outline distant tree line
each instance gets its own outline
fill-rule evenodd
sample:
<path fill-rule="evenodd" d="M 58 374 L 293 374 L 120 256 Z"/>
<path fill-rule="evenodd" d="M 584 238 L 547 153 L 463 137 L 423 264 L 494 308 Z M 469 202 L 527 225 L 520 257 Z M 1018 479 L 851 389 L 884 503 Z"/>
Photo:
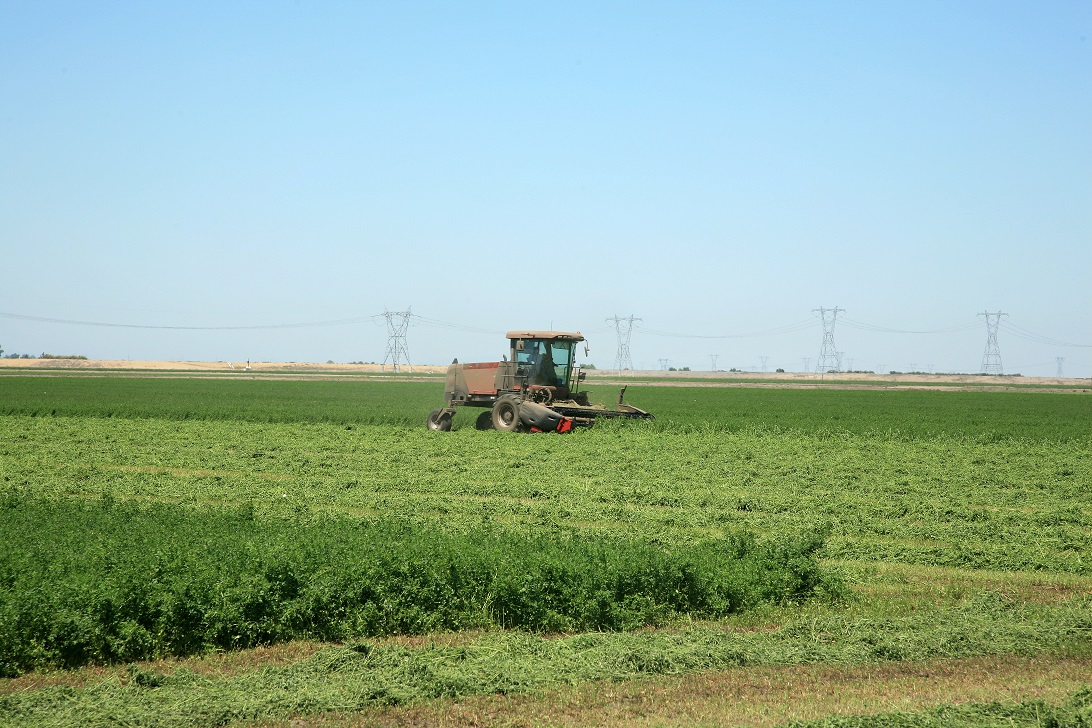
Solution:
<path fill-rule="evenodd" d="M 22 354 L 16 353 L 4 354 L 4 349 L 0 346 L 0 358 L 11 359 L 30 359 L 34 358 L 43 359 L 67 359 L 86 360 L 88 356 L 80 355 L 59 355 L 44 353 L 38 356 L 34 356 L 29 354 Z"/>

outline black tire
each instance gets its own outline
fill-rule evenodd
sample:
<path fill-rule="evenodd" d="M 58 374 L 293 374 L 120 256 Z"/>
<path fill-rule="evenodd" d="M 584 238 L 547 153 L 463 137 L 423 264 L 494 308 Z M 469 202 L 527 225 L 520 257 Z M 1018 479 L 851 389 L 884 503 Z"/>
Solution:
<path fill-rule="evenodd" d="M 500 431 L 511 432 L 517 430 L 520 424 L 518 402 L 514 399 L 507 396 L 497 400 L 492 409 L 491 416 L 491 420 L 493 428 Z"/>
<path fill-rule="evenodd" d="M 493 429 L 492 416 L 492 412 L 489 410 L 485 410 L 478 415 L 475 422 L 475 428 L 479 430 L 489 430 Z"/>
<path fill-rule="evenodd" d="M 452 414 L 441 409 L 436 409 L 429 413 L 427 420 L 427 426 L 429 430 L 438 431 L 450 431 L 452 424 Z"/>

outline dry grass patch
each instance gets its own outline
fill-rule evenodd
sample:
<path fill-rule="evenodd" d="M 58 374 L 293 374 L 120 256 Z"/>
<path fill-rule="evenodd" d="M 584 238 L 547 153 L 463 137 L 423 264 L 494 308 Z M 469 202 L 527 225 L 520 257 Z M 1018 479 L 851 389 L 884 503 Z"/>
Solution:
<path fill-rule="evenodd" d="M 615 682 L 596 682 L 534 696 L 489 696 L 452 701 L 436 701 L 416 706 L 378 709 L 362 713 L 313 716 L 253 724 L 264 727 L 379 726 L 622 726 L 775 726 L 794 720 L 806 721 L 830 716 L 878 714 L 897 711 L 917 712 L 941 705 L 1039 700 L 1059 704 L 1092 680 L 1092 659 L 1045 657 L 1030 658 L 1008 656 L 844 667 L 808 666 L 737 668 L 717 673 Z"/>
<path fill-rule="evenodd" d="M 954 603 L 971 595 L 988 591 L 1002 594 L 1010 601 L 1040 604 L 1057 604 L 1076 597 L 1092 595 L 1092 577 L 1058 573 L 976 570 L 958 568 L 904 564 L 889 562 L 841 562 L 841 566 L 850 571 L 856 571 L 860 581 L 851 587 L 853 592 L 870 604 L 887 603 L 891 608 L 902 604 L 919 610 L 922 604 L 939 604 Z"/>
<path fill-rule="evenodd" d="M 108 680 L 115 680 L 120 684 L 129 684 L 133 670 L 172 675 L 179 670 L 187 670 L 198 676 L 217 679 L 228 678 L 265 668 L 285 667 L 308 659 L 321 650 L 336 645 L 336 643 L 301 640 L 250 649 L 226 651 L 204 656 L 181 658 L 169 658 L 106 666 L 88 666 L 73 670 L 58 670 L 25 674 L 16 678 L 0 679 L 0 695 L 34 690 L 54 686 L 82 688 L 98 684 Z M 369 639 L 369 644 L 380 646 L 390 645 L 412 649 L 432 646 L 455 647 L 471 644 L 485 634 L 483 630 L 468 630 L 463 632 L 441 633 L 430 635 L 400 635 Z"/>
<path fill-rule="evenodd" d="M 78 669 L 30 673 L 16 678 L 0 679 L 0 695 L 34 690 L 54 686 L 81 688 L 113 679 L 126 685 L 133 668 L 161 673 L 172 673 L 183 667 L 200 676 L 214 678 L 225 678 L 262 668 L 287 666 L 306 659 L 325 647 L 330 647 L 329 643 L 306 641 L 297 641 L 277 645 L 266 646 L 248 650 L 228 651 L 200 657 L 186 658 L 168 658 L 111 666 L 89 666 Z"/>

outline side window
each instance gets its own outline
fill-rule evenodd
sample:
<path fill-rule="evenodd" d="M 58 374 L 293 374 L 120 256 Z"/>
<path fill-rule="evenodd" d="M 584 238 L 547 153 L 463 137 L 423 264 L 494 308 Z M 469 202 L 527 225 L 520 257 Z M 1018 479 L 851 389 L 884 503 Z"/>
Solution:
<path fill-rule="evenodd" d="M 531 363 L 536 347 L 535 342 L 523 341 L 517 341 L 516 348 L 515 359 L 516 363 L 525 365 Z M 522 343 L 522 348 L 519 347 Z"/>
<path fill-rule="evenodd" d="M 515 349 L 515 359 L 518 377 L 527 377 L 529 383 L 536 384 L 548 383 L 549 377 L 543 374 L 543 354 L 546 344 L 535 340 L 518 340 Z"/>
<path fill-rule="evenodd" d="M 551 346 L 551 352 L 555 375 L 558 384 L 567 385 L 571 363 L 572 355 L 572 342 L 554 342 Z"/>

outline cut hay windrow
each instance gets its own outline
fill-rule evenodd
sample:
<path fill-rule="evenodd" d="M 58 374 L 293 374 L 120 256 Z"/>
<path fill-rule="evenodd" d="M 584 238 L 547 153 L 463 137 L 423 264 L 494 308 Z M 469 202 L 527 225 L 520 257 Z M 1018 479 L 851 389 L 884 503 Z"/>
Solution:
<path fill-rule="evenodd" d="M 525 537 L 488 527 L 455 534 L 396 519 L 319 521 L 256 519 L 248 508 L 206 514 L 163 504 L 141 507 L 102 500 L 98 504 L 8 499 L 0 510 L 0 531 L 7 536 L 0 567 L 0 676 L 13 676 L 30 669 L 135 660 L 256 646 L 295 639 L 343 640 L 373 636 L 481 628 L 508 628 L 553 632 L 632 629 L 680 617 L 717 618 L 765 603 L 783 603 L 839 593 L 839 583 L 815 558 L 823 540 L 816 535 L 764 544 L 745 534 L 676 550 L 633 539 L 606 540 L 573 534 L 561 537 Z"/>

